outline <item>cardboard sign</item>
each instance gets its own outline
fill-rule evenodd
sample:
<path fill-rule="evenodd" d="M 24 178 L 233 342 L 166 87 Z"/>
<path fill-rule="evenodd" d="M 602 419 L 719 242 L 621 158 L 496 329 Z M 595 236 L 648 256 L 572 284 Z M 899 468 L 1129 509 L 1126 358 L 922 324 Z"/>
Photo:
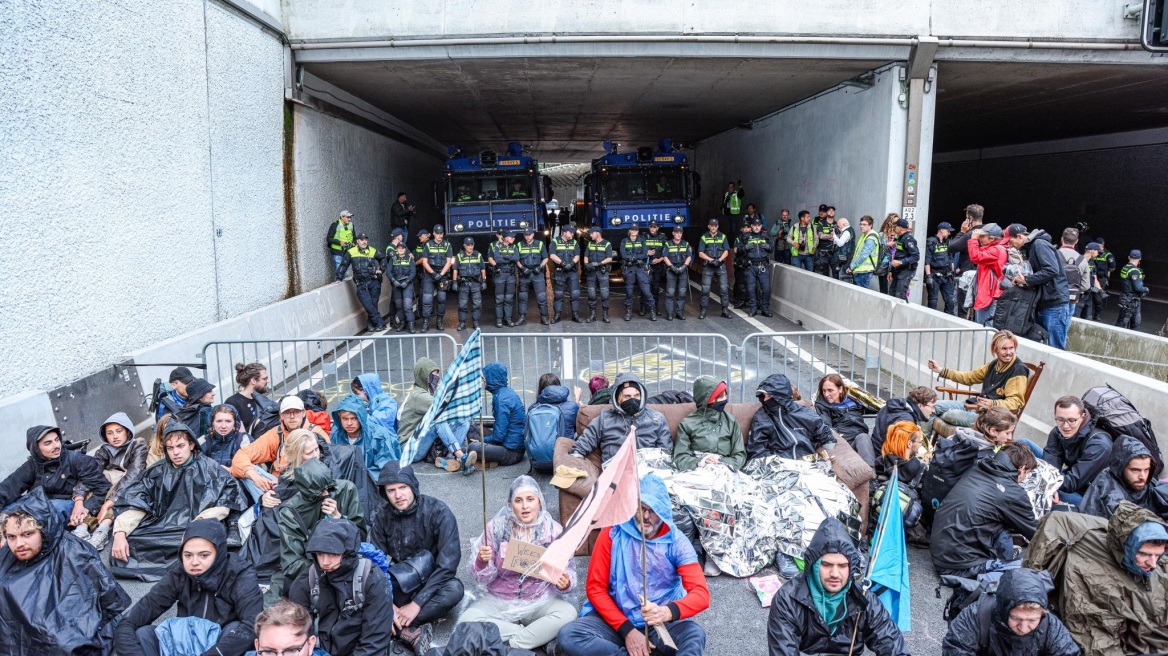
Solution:
<path fill-rule="evenodd" d="M 510 540 L 504 556 L 503 569 L 523 574 L 553 583 L 543 575 L 542 570 L 538 563 L 539 558 L 544 554 L 545 548 L 519 540 Z"/>

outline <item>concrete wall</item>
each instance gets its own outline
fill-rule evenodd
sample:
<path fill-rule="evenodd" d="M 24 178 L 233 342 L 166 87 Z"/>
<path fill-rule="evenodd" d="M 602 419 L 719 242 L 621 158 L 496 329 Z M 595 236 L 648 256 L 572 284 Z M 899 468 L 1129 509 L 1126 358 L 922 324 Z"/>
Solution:
<path fill-rule="evenodd" d="M 946 2 L 876 0 L 863 3 L 835 0 L 816 3 L 813 10 L 798 0 L 699 2 L 672 0 L 650 3 L 624 2 L 617 0 L 555 0 L 534 6 L 501 1 L 451 0 L 445 2 L 364 0 L 350 0 L 340 12 L 333 0 L 283 0 L 284 19 L 290 38 L 348 38 L 520 34 L 691 34 L 698 33 L 836 35 L 845 34 L 857 36 L 916 35 L 1078 39 L 1093 38 L 1138 38 L 1137 21 L 1123 20 L 1122 4 L 1109 0 L 1040 0 L 1021 5 L 1003 0 L 958 0 Z"/>
<path fill-rule="evenodd" d="M 938 344 L 952 354 L 965 345 L 958 367 L 964 367 L 969 362 L 983 363 L 992 357 L 983 347 L 984 339 L 979 335 L 987 330 L 970 322 L 933 310 L 789 266 L 777 265 L 772 278 L 773 304 L 781 315 L 799 322 L 809 330 L 863 330 L 968 328 L 969 333 L 939 337 Z M 1046 361 L 1046 368 L 1032 394 L 1029 404 L 1015 435 L 1032 439 L 1043 445 L 1052 426 L 1052 409 L 1056 399 L 1067 394 L 1080 395 L 1092 387 L 1109 383 L 1126 396 L 1158 429 L 1162 451 L 1168 448 L 1168 429 L 1158 411 L 1168 400 L 1168 383 L 1150 378 L 1091 359 L 1021 339 L 1018 351 L 1020 357 L 1027 362 Z M 946 381 L 939 381 L 926 367 L 923 361 L 908 369 L 906 377 L 916 384 L 933 387 L 939 384 L 953 386 Z M 973 352 L 973 344 L 982 353 Z"/>
<path fill-rule="evenodd" d="M 1168 338 L 1116 327 L 1102 323 L 1074 318 L 1067 339 L 1068 350 L 1157 380 L 1168 381 Z"/>
<path fill-rule="evenodd" d="M 0 200 L 7 226 L 0 234 L 0 267 L 9 282 L 0 288 L 0 398 L 30 388 L 50 388 L 106 366 L 120 354 L 278 299 L 285 288 L 284 268 L 267 256 L 282 251 L 281 141 L 282 49 L 276 38 L 214 2 L 197 0 L 163 3 L 133 0 L 115 4 L 93 1 L 9 4 L 0 24 L 0 161 Z"/>
<path fill-rule="evenodd" d="M 368 129 L 302 105 L 295 105 L 293 111 L 295 170 L 296 259 L 298 263 L 302 288 L 309 289 L 332 281 L 331 260 L 325 241 L 329 225 L 344 209 L 352 212 L 358 230 L 368 232 L 371 245 L 384 251 L 390 238 L 389 215 L 398 191 L 406 191 L 417 212 L 411 235 L 424 225 L 428 229 L 440 218 L 431 201 L 431 184 L 441 171 L 441 160 Z"/>

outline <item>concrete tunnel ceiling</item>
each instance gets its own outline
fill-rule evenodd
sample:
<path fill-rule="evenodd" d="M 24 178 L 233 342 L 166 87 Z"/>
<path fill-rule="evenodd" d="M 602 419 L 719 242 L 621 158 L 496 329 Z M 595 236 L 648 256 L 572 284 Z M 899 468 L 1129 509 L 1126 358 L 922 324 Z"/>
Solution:
<path fill-rule="evenodd" d="M 887 63 L 873 60 L 643 57 L 609 58 L 518 58 L 367 61 L 344 61 L 304 64 L 307 71 L 361 98 L 445 144 L 458 143 L 471 150 L 500 147 L 513 139 L 532 145 L 541 162 L 586 162 L 601 153 L 601 141 L 614 140 L 628 147 L 653 144 L 663 136 L 682 143 L 697 141 L 770 113 Z M 941 152 L 1168 126 L 1168 77 L 1161 66 L 952 61 L 938 61 L 938 95 L 934 150 Z"/>

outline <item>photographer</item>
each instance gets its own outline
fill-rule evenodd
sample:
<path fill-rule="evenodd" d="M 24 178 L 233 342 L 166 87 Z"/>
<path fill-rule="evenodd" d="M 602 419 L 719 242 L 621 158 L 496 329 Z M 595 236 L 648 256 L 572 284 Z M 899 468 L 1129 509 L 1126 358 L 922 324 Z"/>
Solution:
<path fill-rule="evenodd" d="M 404 192 L 398 192 L 396 201 L 391 208 L 391 229 L 401 229 L 406 232 L 408 232 L 410 221 L 416 216 L 415 205 L 408 203 L 407 194 Z"/>

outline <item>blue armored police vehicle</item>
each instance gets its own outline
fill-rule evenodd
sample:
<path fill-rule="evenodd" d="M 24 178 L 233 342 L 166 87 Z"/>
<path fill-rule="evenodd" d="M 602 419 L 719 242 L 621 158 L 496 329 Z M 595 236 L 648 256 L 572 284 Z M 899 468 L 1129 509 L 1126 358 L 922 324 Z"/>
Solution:
<path fill-rule="evenodd" d="M 460 146 L 448 146 L 448 159 L 444 165 L 442 178 L 434 183 L 434 203 L 442 210 L 447 235 L 489 235 L 500 229 L 522 230 L 530 225 L 542 232 L 546 211 L 546 203 L 552 196 L 551 181 L 540 175 L 538 162 L 524 151 L 524 146 L 518 142 L 510 142 L 504 154 L 488 150 L 468 155 Z"/>

